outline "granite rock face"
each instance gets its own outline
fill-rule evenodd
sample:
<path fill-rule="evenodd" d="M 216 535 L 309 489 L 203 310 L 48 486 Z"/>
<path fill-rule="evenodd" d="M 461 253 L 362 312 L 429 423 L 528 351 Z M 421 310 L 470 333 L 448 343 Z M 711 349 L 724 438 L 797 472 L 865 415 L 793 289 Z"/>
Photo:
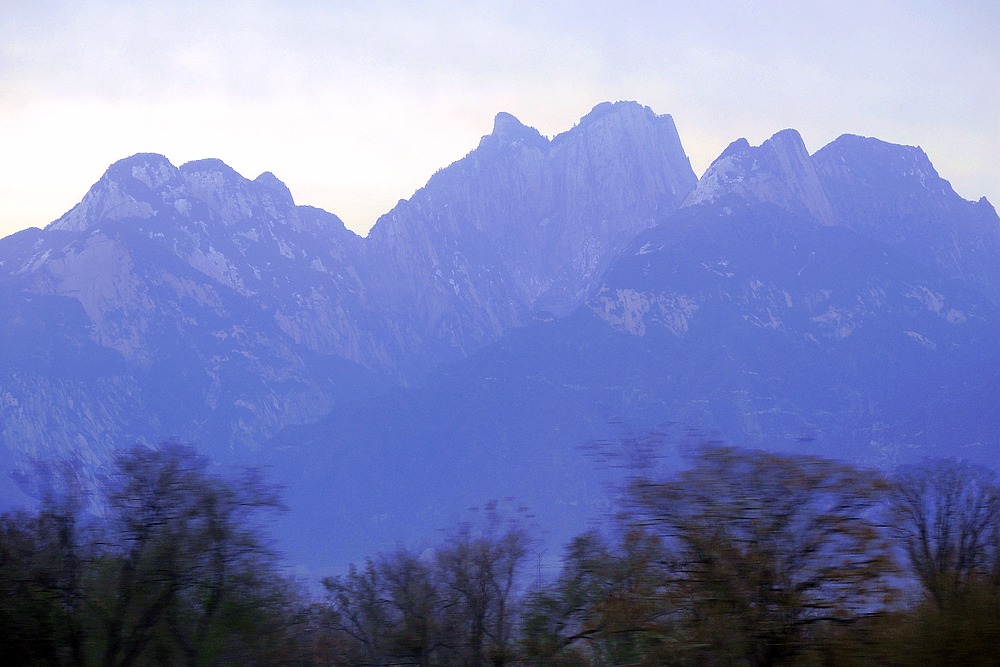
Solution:
<path fill-rule="evenodd" d="M 643 232 L 610 268 L 586 304 L 589 314 L 619 333 L 673 353 L 648 367 L 657 369 L 633 390 L 680 422 L 697 425 L 730 441 L 766 446 L 805 439 L 823 451 L 887 466 L 914 456 L 962 454 L 988 461 L 998 440 L 993 427 L 1000 413 L 981 399 L 997 389 L 1000 348 L 993 333 L 1000 325 L 997 299 L 1000 221 L 988 201 L 966 202 L 937 173 L 921 149 L 845 135 L 810 157 L 797 133 L 786 129 L 756 148 L 738 139 L 711 165 L 678 212 L 653 229 Z"/>
<path fill-rule="evenodd" d="M 616 470 L 648 433 L 658 461 L 674 464 L 685 445 L 702 439 L 835 457 L 886 468 L 927 456 L 960 456 L 997 464 L 1000 378 L 1000 310 L 976 281 L 957 279 L 928 247 L 895 241 L 901 217 L 847 217 L 818 155 L 810 157 L 796 134 L 785 130 L 756 149 L 740 141 L 719 158 L 680 207 L 639 232 L 612 259 L 575 308 L 542 312 L 467 356 L 430 372 L 424 381 L 365 400 L 338 405 L 321 421 L 282 432 L 269 444 L 270 460 L 291 481 L 292 503 L 305 507 L 328 491 L 335 497 L 328 531 L 315 531 L 309 546 L 337 558 L 347 543 L 365 554 L 415 540 L 450 521 L 450 509 L 510 496 L 537 511 L 555 549 L 612 511 Z M 497 125 L 529 149 L 535 174 L 544 162 L 543 142 L 502 116 Z M 948 232 L 961 246 L 1000 224 L 994 214 L 972 235 L 959 225 Z M 873 154 L 854 158 L 885 180 L 896 167 Z M 913 192 L 935 208 L 951 197 L 945 189 Z M 860 168 L 843 173 L 846 180 L 868 178 Z M 929 225 L 948 225 L 948 214 Z M 965 202 L 955 210 L 985 205 Z M 558 137 L 548 149 L 557 155 Z M 898 176 L 916 189 L 908 174 Z"/>
<path fill-rule="evenodd" d="M 284 546 L 295 554 L 345 563 L 448 524 L 455 512 L 490 498 L 516 497 L 552 520 L 553 537 L 567 539 L 608 508 L 607 479 L 580 450 L 581 442 L 610 442 L 623 431 L 658 433 L 663 423 L 737 444 L 807 451 L 881 465 L 951 452 L 996 461 L 1000 377 L 1000 221 L 989 201 L 966 202 L 941 178 L 920 149 L 846 135 L 810 156 L 796 131 L 782 130 L 756 148 L 738 139 L 696 180 L 671 118 L 632 102 L 601 103 L 572 128 L 550 139 L 503 112 L 472 152 L 433 175 L 425 186 L 380 218 L 365 239 L 353 234 L 332 214 L 296 203 L 287 188 L 270 172 L 248 180 L 217 159 L 174 166 L 163 156 L 142 153 L 114 164 L 73 209 L 47 227 L 0 238 L 0 464 L 10 470 L 30 458 L 72 454 L 95 471 L 119 445 L 173 438 L 195 442 L 217 460 L 265 463 L 287 487 L 293 511 Z M 11 500 L 19 490 L 7 481 L 0 496 Z"/>
<path fill-rule="evenodd" d="M 498 114 L 493 131 L 464 158 L 435 174 L 426 186 L 381 218 L 364 240 L 346 229 L 335 215 L 295 203 L 287 187 L 269 172 L 249 181 L 219 160 L 200 160 L 175 167 L 163 155 L 139 154 L 113 164 L 75 207 L 43 230 L 29 230 L 0 241 L 0 281 L 11 318 L 5 332 L 13 351 L 37 344 L 21 321 L 77 342 L 45 342 L 75 360 L 64 369 L 31 367 L 23 358 L 8 355 L 0 380 L 5 447 L 12 457 L 26 446 L 62 450 L 84 444 L 97 453 L 122 440 L 174 437 L 217 440 L 223 450 L 254 448 L 285 426 L 317 419 L 344 397 L 385 382 L 415 382 L 439 363 L 462 358 L 533 318 L 538 309 L 563 313 L 578 305 L 614 256 L 639 231 L 675 209 L 696 181 L 671 120 L 635 103 L 601 104 L 576 127 L 550 141 L 508 114 Z M 96 368 L 77 358 L 95 355 L 110 361 Z M 79 411 L 82 395 L 96 406 Z"/>
<path fill-rule="evenodd" d="M 716 201 L 726 196 L 739 198 L 756 203 L 767 202 L 778 206 L 792 213 L 805 213 L 824 225 L 835 225 L 835 216 L 812 161 L 798 132 L 789 129 L 777 133 L 758 147 L 751 147 L 745 139 L 736 140 L 715 160 L 700 180 L 697 187 L 685 200 L 684 205 L 689 206 Z"/>
<path fill-rule="evenodd" d="M 0 241 L 0 268 L 11 349 L 31 351 L 6 357 L 0 383 L 7 399 L 2 409 L 4 442 L 11 455 L 23 449 L 88 451 L 93 459 L 124 441 L 172 437 L 221 440 L 224 449 L 253 447 L 286 424 L 318 417 L 332 406 L 340 381 L 347 387 L 363 376 L 351 359 L 372 354 L 371 335 L 339 315 L 356 306 L 364 292 L 352 277 L 361 240 L 330 213 L 295 205 L 286 187 L 268 173 L 250 182 L 216 159 L 174 167 L 163 156 L 140 154 L 114 164 L 75 207 L 44 230 L 29 230 Z M 27 364 L 23 355 L 60 357 L 61 364 Z M 41 344 L 21 323 L 33 321 L 46 337 Z"/>
<path fill-rule="evenodd" d="M 927 156 L 919 147 L 895 145 L 872 138 L 844 135 L 815 153 L 813 161 L 839 224 L 897 248 L 913 259 L 943 272 L 945 276 L 980 290 L 1000 305 L 1000 227 L 994 206 L 984 198 L 976 202 L 966 201 L 954 191 L 948 181 L 940 177 Z"/>
<path fill-rule="evenodd" d="M 419 367 L 429 360 L 457 359 L 528 321 L 537 310 L 563 314 L 579 304 L 613 258 L 631 238 L 677 208 L 696 180 L 671 119 L 634 103 L 600 104 L 572 129 L 549 140 L 508 114 L 498 114 L 493 129 L 468 156 L 435 174 L 426 186 L 377 221 L 365 242 L 363 251 L 365 278 L 374 298 L 392 313 L 392 323 L 386 323 L 404 364 Z"/>

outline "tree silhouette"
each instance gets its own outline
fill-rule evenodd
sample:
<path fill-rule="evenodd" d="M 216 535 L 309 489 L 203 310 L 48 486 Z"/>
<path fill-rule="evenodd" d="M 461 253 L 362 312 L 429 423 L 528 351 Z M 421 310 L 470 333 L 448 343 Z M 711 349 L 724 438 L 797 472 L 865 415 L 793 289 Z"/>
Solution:
<path fill-rule="evenodd" d="M 661 539 L 647 531 L 631 528 L 623 536 L 620 545 L 612 545 L 597 532 L 589 532 L 574 539 L 567 549 L 562 572 L 556 582 L 529 595 L 523 622 L 523 644 L 526 657 L 532 664 L 545 665 L 614 664 L 658 664 L 660 638 L 671 630 L 670 569 Z"/>
<path fill-rule="evenodd" d="M 663 537 L 677 561 L 672 599 L 683 608 L 676 610 L 686 621 L 682 635 L 690 652 L 731 664 L 773 665 L 803 653 L 819 623 L 851 623 L 884 606 L 894 593 L 886 575 L 894 570 L 888 544 L 872 517 L 886 487 L 878 475 L 834 461 L 808 456 L 791 456 L 719 446 L 705 446 L 697 451 L 691 468 L 663 481 L 640 477 L 631 486 L 632 519 Z"/>
<path fill-rule="evenodd" d="M 110 542 L 100 561 L 96 584 L 107 594 L 96 597 L 94 607 L 104 635 L 103 664 L 110 666 L 135 664 L 144 653 L 153 649 L 161 654 L 179 650 L 187 664 L 196 665 L 203 655 L 220 649 L 212 643 L 214 631 L 227 613 L 234 617 L 270 571 L 270 556 L 252 519 L 262 510 L 280 507 L 277 494 L 252 473 L 233 483 L 210 472 L 208 461 L 190 447 L 167 443 L 151 450 L 136 446 L 117 455 L 107 483 L 106 507 Z"/>
<path fill-rule="evenodd" d="M 1000 489 L 993 471 L 954 460 L 932 460 L 902 468 L 894 478 L 891 497 L 894 533 L 905 550 L 910 568 L 927 594 L 939 608 L 975 583 L 992 580 L 1000 584 Z"/>

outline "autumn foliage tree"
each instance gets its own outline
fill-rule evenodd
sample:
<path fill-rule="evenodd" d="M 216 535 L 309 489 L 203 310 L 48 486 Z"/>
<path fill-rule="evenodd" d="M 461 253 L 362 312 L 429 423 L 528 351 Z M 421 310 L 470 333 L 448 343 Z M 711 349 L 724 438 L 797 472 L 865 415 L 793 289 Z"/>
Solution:
<path fill-rule="evenodd" d="M 628 528 L 616 544 L 594 530 L 575 538 L 566 550 L 562 570 L 556 581 L 533 592 L 526 601 L 522 630 L 524 659 L 533 665 L 569 665 L 658 664 L 664 638 L 672 632 L 672 613 L 670 564 L 660 538 L 645 529 Z"/>
<path fill-rule="evenodd" d="M 894 571 L 888 539 L 878 525 L 875 513 L 887 487 L 878 475 L 839 462 L 810 456 L 792 456 L 720 446 L 706 446 L 697 451 L 691 468 L 666 479 L 637 478 L 630 489 L 632 520 L 661 536 L 677 562 L 670 582 L 674 612 L 681 621 L 677 650 L 710 659 L 713 664 L 781 665 L 804 653 L 815 641 L 818 626 L 853 623 L 886 606 L 894 593 L 887 576 Z"/>
<path fill-rule="evenodd" d="M 995 665 L 1000 613 L 1000 488 L 992 471 L 949 460 L 904 467 L 888 480 L 876 472 L 821 458 L 710 445 L 693 450 L 687 469 L 654 475 L 652 465 L 635 468 L 619 514 L 568 544 L 559 571 L 547 579 L 525 570 L 534 543 L 522 519 L 507 517 L 490 503 L 480 521 L 462 522 L 427 549 L 405 548 L 375 555 L 342 575 L 326 578 L 319 596 L 283 576 L 260 519 L 281 506 L 276 491 L 256 474 L 222 475 L 191 447 L 167 445 L 123 449 L 97 484 L 86 482 L 74 465 L 53 465 L 37 478 L 38 509 L 0 515 L 0 646 L 6 663 L 21 665 L 409 665 L 420 667 L 539 665 L 550 667 L 769 665 Z"/>

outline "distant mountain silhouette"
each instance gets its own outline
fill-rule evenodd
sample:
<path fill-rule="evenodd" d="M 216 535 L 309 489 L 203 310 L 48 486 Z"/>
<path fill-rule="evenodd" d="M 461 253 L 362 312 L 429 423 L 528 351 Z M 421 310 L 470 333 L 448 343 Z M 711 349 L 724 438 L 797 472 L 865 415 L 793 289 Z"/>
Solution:
<path fill-rule="evenodd" d="M 920 149 L 845 134 L 810 157 L 796 131 L 783 130 L 756 148 L 740 138 L 696 180 L 671 118 L 632 102 L 600 104 L 574 127 L 550 140 L 503 112 L 479 145 L 377 221 L 367 238 L 355 236 L 332 214 L 295 203 L 288 189 L 270 172 L 248 181 L 217 159 L 172 166 L 162 155 L 140 154 L 115 163 L 75 207 L 43 230 L 31 229 L 0 240 L 0 461 L 10 470 L 30 458 L 72 455 L 96 468 L 119 445 L 173 438 L 192 441 L 219 461 L 266 464 L 286 486 L 293 512 L 282 531 L 294 559 L 322 568 L 428 535 L 477 502 L 511 496 L 530 506 L 560 541 L 609 509 L 616 470 L 599 464 L 619 436 L 666 429 L 665 457 L 691 433 L 749 445 L 833 455 L 883 467 L 927 455 L 961 454 L 996 464 L 1000 413 L 1000 220 L 989 202 L 961 200 Z M 21 499 L 14 482 L 0 485 L 8 503 Z"/>

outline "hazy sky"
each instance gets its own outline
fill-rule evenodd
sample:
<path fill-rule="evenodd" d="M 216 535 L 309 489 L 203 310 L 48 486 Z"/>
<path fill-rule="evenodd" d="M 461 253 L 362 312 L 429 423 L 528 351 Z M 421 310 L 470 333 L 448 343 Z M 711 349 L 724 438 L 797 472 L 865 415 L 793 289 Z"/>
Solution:
<path fill-rule="evenodd" d="M 924 147 L 940 173 L 967 199 L 984 195 L 1000 207 L 1000 0 L 908 0 L 629 2 L 437 2 L 134 0 L 129 2 L 0 0 L 0 235 L 51 222 L 77 202 L 112 162 L 138 152 L 161 152 L 175 164 L 216 156 L 250 179 L 271 170 L 289 186 L 297 202 L 326 208 L 362 234 L 400 198 L 407 198 L 438 169 L 462 157 L 491 131 L 494 114 L 505 110 L 549 136 L 565 131 L 602 100 L 633 99 L 672 116 L 698 175 L 731 141 L 743 135 L 756 145 L 783 127 L 798 128 L 811 152 L 846 132 Z"/>

